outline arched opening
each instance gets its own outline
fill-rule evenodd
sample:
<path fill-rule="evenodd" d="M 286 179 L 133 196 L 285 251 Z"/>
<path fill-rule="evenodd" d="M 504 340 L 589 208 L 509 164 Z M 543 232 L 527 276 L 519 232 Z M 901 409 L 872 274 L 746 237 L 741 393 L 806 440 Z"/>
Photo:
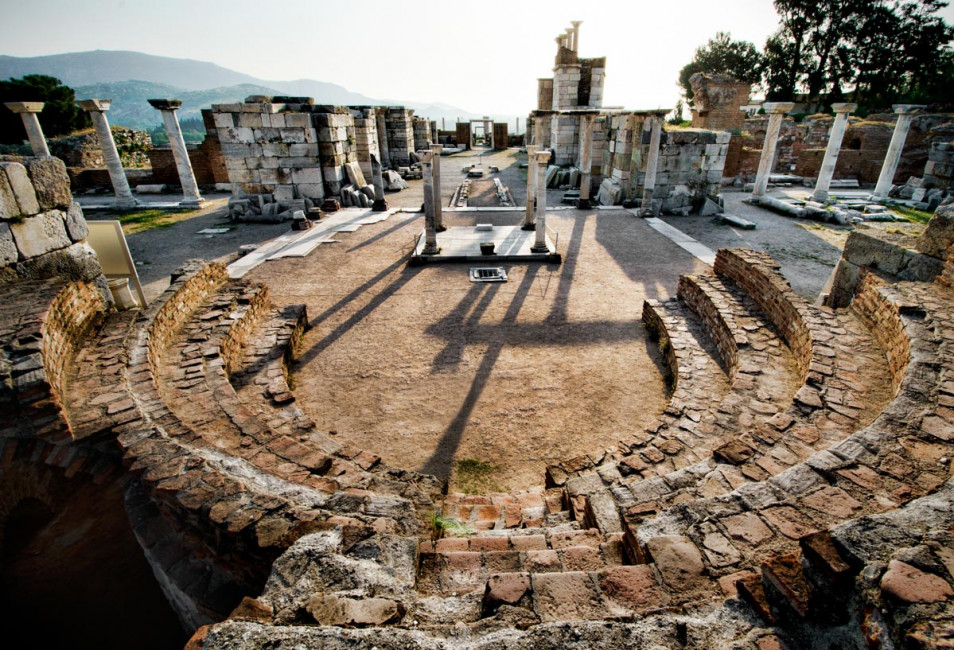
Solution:
<path fill-rule="evenodd" d="M 60 471 L 41 472 L 35 475 L 38 490 L 28 490 L 39 496 L 21 499 L 1 523 L 3 536 L 0 552 L 0 622 L 7 647 L 56 647 L 114 649 L 134 647 L 158 650 L 179 650 L 188 638 L 158 584 L 133 533 L 124 509 L 122 485 L 116 480 L 98 486 L 82 475 L 67 480 Z"/>

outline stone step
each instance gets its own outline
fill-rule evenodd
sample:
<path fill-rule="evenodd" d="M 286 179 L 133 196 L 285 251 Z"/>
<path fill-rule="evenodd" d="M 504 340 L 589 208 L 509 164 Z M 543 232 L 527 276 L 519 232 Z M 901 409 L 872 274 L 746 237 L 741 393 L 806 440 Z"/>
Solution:
<path fill-rule="evenodd" d="M 420 593 L 445 593 L 474 591 L 481 588 L 492 574 L 506 572 L 549 573 L 575 571 L 595 571 L 608 566 L 616 566 L 624 563 L 622 534 L 604 536 L 594 529 L 532 535 L 456 537 L 446 537 L 433 542 L 421 543 L 417 588 Z"/>
<path fill-rule="evenodd" d="M 506 531 L 517 529 L 537 528 L 543 526 L 550 527 L 567 523 L 570 517 L 565 501 L 563 490 L 557 489 L 548 489 L 486 495 L 453 494 L 445 496 L 441 505 L 441 513 L 444 518 L 457 522 L 475 531 Z"/>

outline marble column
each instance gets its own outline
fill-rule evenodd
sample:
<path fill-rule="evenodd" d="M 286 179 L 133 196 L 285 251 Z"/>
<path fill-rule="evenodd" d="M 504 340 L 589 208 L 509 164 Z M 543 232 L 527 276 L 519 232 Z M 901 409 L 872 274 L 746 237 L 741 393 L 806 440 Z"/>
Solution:
<path fill-rule="evenodd" d="M 44 102 L 9 102 L 4 105 L 12 111 L 20 115 L 27 134 L 30 145 L 34 156 L 45 156 L 47 157 L 51 155 L 49 150 L 38 119 L 38 114 L 44 109 Z"/>
<path fill-rule="evenodd" d="M 546 241 L 546 183 L 545 176 L 550 155 L 550 151 L 536 151 L 534 155 L 537 168 L 536 191 L 535 220 L 536 224 L 535 231 L 535 242 L 531 249 L 532 253 L 545 253 L 549 251 Z"/>
<path fill-rule="evenodd" d="M 573 33 L 572 42 L 572 50 L 575 52 L 579 52 L 578 42 L 579 40 L 579 27 L 582 23 L 582 21 L 571 21 L 572 29 Z"/>
<path fill-rule="evenodd" d="M 188 152 L 177 117 L 176 112 L 181 106 L 182 101 L 175 99 L 148 99 L 149 104 L 161 112 L 164 126 L 174 158 L 183 194 L 182 207 L 200 207 L 204 201 L 200 194 L 194 174 Z"/>
<path fill-rule="evenodd" d="M 432 172 L 433 178 L 432 182 L 433 184 L 434 216 L 435 230 L 442 233 L 447 228 L 443 225 L 442 210 L 442 201 L 440 171 L 441 157 L 443 146 L 439 144 L 431 144 L 430 149 L 433 155 Z"/>
<path fill-rule="evenodd" d="M 626 115 L 626 128 L 630 133 L 630 147 L 629 176 L 622 181 L 623 195 L 625 199 L 631 201 L 635 200 L 635 195 L 638 183 L 638 177 L 639 171 L 642 167 L 642 130 L 643 122 L 637 119 L 638 115 Z"/>
<path fill-rule="evenodd" d="M 592 154 L 592 130 L 593 116 L 589 115 L 582 115 L 580 125 L 581 134 L 580 149 L 580 163 L 581 175 L 580 194 L 577 204 L 577 208 L 582 209 L 588 209 L 592 207 L 590 199 L 591 188 Z"/>
<path fill-rule="evenodd" d="M 661 115 L 649 115 L 651 133 L 646 168 L 642 201 L 639 212 L 639 216 L 654 216 L 653 201 L 660 149 L 662 125 L 663 119 Z"/>
<path fill-rule="evenodd" d="M 899 162 L 910 125 L 911 117 L 925 106 L 921 105 L 899 105 L 891 106 L 898 115 L 895 128 L 872 198 L 883 199 L 888 197 Z"/>
<path fill-rule="evenodd" d="M 384 191 L 382 168 L 381 164 L 378 159 L 378 154 L 371 152 L 370 158 L 372 173 L 372 184 L 374 188 L 375 196 L 372 206 L 372 211 L 380 212 L 388 210 L 388 204 L 385 198 Z"/>
<path fill-rule="evenodd" d="M 388 136 L 386 125 L 386 109 L 378 109 L 376 112 L 376 120 L 378 135 L 378 141 L 381 165 L 392 166 L 389 153 Z"/>
<path fill-rule="evenodd" d="M 535 153 L 540 149 L 537 145 L 528 145 L 526 148 L 528 156 L 526 209 L 524 222 L 522 226 L 522 230 L 531 231 L 535 229 L 535 214 L 537 171 L 537 165 Z"/>
<path fill-rule="evenodd" d="M 752 196 L 756 197 L 765 195 L 770 174 L 774 165 L 778 138 L 782 121 L 785 115 L 794 108 L 794 103 L 782 102 L 772 102 L 763 104 L 764 111 L 769 115 L 769 119 Z"/>
<path fill-rule="evenodd" d="M 124 208 L 135 207 L 138 203 L 132 195 L 105 113 L 110 108 L 111 100 L 98 99 L 79 100 L 76 103 L 90 114 L 104 158 L 114 190 L 117 207 Z"/>
<path fill-rule="evenodd" d="M 836 166 L 838 156 L 847 126 L 849 113 L 857 109 L 857 104 L 845 103 L 832 104 L 832 110 L 836 113 L 828 141 L 824 158 L 819 173 L 811 199 L 820 202 L 826 202 L 829 197 L 828 192 Z"/>
<path fill-rule="evenodd" d="M 421 255 L 435 255 L 439 253 L 440 249 L 437 244 L 437 234 L 435 221 L 433 163 L 434 152 L 424 150 L 421 155 L 424 197 L 425 221 L 425 245 L 422 251 Z"/>
<path fill-rule="evenodd" d="M 534 129 L 533 142 L 538 148 L 542 148 L 544 145 L 544 134 L 543 115 L 536 115 L 534 121 Z"/>

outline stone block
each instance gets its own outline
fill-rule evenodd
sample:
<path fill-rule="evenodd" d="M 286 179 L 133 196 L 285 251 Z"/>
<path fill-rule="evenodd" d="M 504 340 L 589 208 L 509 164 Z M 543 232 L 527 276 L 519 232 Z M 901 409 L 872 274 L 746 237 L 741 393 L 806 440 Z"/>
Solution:
<path fill-rule="evenodd" d="M 532 576 L 533 602 L 533 609 L 543 622 L 579 620 L 599 620 L 605 618 L 608 612 L 602 602 L 591 575 L 583 572 L 536 574 Z"/>
<path fill-rule="evenodd" d="M 41 256 L 18 262 L 16 266 L 16 274 L 23 279 L 43 279 L 53 277 L 59 277 L 72 280 L 94 280 L 103 274 L 96 253 L 84 242 L 74 244 L 67 248 L 53 251 Z"/>
<path fill-rule="evenodd" d="M 65 217 L 65 226 L 70 239 L 74 242 L 79 242 L 85 240 L 88 235 L 88 226 L 79 203 L 72 203 L 67 210 Z"/>
<path fill-rule="evenodd" d="M 40 210 L 49 210 L 54 208 L 67 209 L 72 202 L 72 195 L 70 189 L 70 181 L 63 161 L 55 157 L 42 157 L 32 159 L 28 162 L 27 171 L 35 191 Z"/>
<path fill-rule="evenodd" d="M 678 591 L 689 590 L 701 585 L 706 581 L 703 576 L 704 566 L 700 551 L 689 538 L 680 536 L 658 536 L 648 540 L 647 545 L 650 555 L 658 568 L 666 585 L 672 589 Z"/>
<path fill-rule="evenodd" d="M 891 274 L 897 274 L 901 269 L 905 255 L 905 248 L 882 240 L 858 230 L 854 230 L 847 240 L 843 254 L 843 259 L 858 266 L 869 266 Z"/>
<path fill-rule="evenodd" d="M 932 217 L 926 229 L 918 239 L 916 245 L 917 250 L 928 255 L 946 260 L 947 252 L 954 241 L 954 204 L 948 205 L 939 207 Z"/>
<path fill-rule="evenodd" d="M 608 604 L 611 610 L 617 609 L 623 611 L 613 613 L 620 614 L 627 612 L 640 612 L 661 607 L 668 603 L 668 597 L 658 585 L 651 567 L 647 565 L 637 565 L 633 566 L 616 566 L 601 570 L 598 574 L 599 585 L 608 600 Z"/>
<path fill-rule="evenodd" d="M 487 582 L 483 599 L 482 610 L 489 614 L 495 612 L 501 604 L 516 605 L 531 591 L 531 582 L 529 573 L 499 573 L 491 576 Z"/>
<path fill-rule="evenodd" d="M 213 114 L 213 119 L 216 129 L 222 129 L 231 128 L 236 126 L 232 113 L 221 113 L 217 112 Z"/>
<path fill-rule="evenodd" d="M 10 224 L 10 229 L 18 249 L 23 258 L 30 258 L 39 256 L 49 252 L 70 246 L 72 242 L 67 234 L 65 226 L 65 214 L 57 209 L 25 218 L 21 221 Z"/>
<path fill-rule="evenodd" d="M 12 219 L 18 217 L 21 213 L 14 194 L 5 173 L 0 170 L 0 219 Z"/>
<path fill-rule="evenodd" d="M 18 252 L 15 244 L 8 224 L 0 222 L 0 266 L 6 266 L 17 261 L 18 257 Z"/>
<path fill-rule="evenodd" d="M 321 625 L 378 626 L 399 620 L 403 614 L 403 608 L 395 601 L 383 598 L 373 598 L 357 599 L 340 597 L 333 595 L 322 596 L 317 594 L 309 600 L 306 609 Z"/>
<path fill-rule="evenodd" d="M 305 169 L 297 169 L 292 172 L 292 182 L 296 184 L 302 183 L 317 184 L 322 182 L 322 170 L 318 168 L 309 168 Z"/>
<path fill-rule="evenodd" d="M 0 163 L 0 167 L 7 180 L 18 207 L 18 214 L 10 216 L 37 214 L 40 210 L 35 191 L 24 166 L 18 163 Z"/>

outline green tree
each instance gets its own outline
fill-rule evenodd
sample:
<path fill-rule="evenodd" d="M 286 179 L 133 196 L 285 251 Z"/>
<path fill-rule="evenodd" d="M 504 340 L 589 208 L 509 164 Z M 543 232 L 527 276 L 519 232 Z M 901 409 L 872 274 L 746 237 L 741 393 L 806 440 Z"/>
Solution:
<path fill-rule="evenodd" d="M 952 61 L 949 48 L 954 32 L 937 13 L 948 4 L 941 0 L 774 0 L 780 18 L 780 27 L 766 42 L 764 56 L 764 74 L 768 100 L 793 100 L 798 93 L 805 93 L 809 102 L 824 97 L 833 102 L 848 97 L 866 107 L 883 107 L 898 101 L 915 101 L 931 93 L 951 94 L 942 80 L 949 79 Z"/>
<path fill-rule="evenodd" d="M 72 88 L 62 84 L 58 78 L 42 75 L 27 75 L 22 78 L 0 81 L 0 102 L 42 101 L 46 104 L 38 117 L 46 137 L 54 137 L 67 134 L 90 126 L 89 116 L 75 104 L 75 94 Z M 0 111 L 0 143 L 9 144 L 18 144 L 27 138 L 20 116 L 3 107 Z"/>
<path fill-rule="evenodd" d="M 706 45 L 697 48 L 693 59 L 679 72 L 679 83 L 683 89 L 686 99 L 691 102 L 693 94 L 689 79 L 694 74 L 698 72 L 711 74 L 722 73 L 752 84 L 760 82 L 761 76 L 761 55 L 752 43 L 745 41 L 733 41 L 729 32 L 717 32 L 714 38 L 710 39 Z"/>

